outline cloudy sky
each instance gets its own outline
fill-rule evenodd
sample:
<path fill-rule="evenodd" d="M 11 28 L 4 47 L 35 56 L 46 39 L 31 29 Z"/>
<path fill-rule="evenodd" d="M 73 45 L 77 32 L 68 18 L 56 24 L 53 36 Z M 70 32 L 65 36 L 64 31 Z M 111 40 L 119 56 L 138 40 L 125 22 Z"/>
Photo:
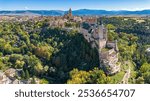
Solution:
<path fill-rule="evenodd" d="M 150 0 L 0 0 L 0 10 L 68 10 L 70 8 L 75 9 L 73 10 L 80 9 L 95 9 L 112 10 L 137 10 L 150 9 Z"/>

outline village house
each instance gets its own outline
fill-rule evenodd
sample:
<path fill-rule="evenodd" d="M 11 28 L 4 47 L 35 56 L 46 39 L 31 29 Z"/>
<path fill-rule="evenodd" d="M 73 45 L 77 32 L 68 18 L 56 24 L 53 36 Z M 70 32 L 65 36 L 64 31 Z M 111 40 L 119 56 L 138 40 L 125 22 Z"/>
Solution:
<path fill-rule="evenodd" d="M 7 70 L 6 69 L 5 74 L 6 76 L 12 78 L 16 76 L 16 69 L 11 68 Z"/>
<path fill-rule="evenodd" d="M 10 68 L 4 72 L 2 71 L 0 71 L 0 84 L 31 84 L 33 79 L 33 78 L 31 78 L 27 80 L 20 80 L 15 77 L 20 73 L 17 73 L 21 71 L 21 70 Z M 34 83 L 39 84 L 40 83 L 40 79 L 36 78 L 34 78 L 34 82 Z"/>

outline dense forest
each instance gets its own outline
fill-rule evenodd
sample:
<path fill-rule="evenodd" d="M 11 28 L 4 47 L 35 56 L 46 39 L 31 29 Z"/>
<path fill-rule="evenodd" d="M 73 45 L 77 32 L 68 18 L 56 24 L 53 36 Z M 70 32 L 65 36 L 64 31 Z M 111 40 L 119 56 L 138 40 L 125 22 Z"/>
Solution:
<path fill-rule="evenodd" d="M 44 81 L 42 82 L 57 83 L 66 83 L 69 77 L 69 72 L 75 67 L 81 70 L 90 70 L 94 68 L 94 67 L 98 67 L 98 57 L 97 59 L 98 54 L 97 50 L 91 48 L 90 44 L 88 44 L 81 34 L 76 31 L 73 30 L 69 31 L 64 30 L 60 28 L 52 28 L 46 23 L 48 22 L 44 20 L 44 21 L 33 22 L 29 21 L 21 22 L 23 23 L 17 22 L 2 22 L 0 25 L 0 69 L 4 71 L 9 68 L 22 69 L 22 75 L 21 79 L 28 79 L 32 77 L 37 77 Z"/>
<path fill-rule="evenodd" d="M 21 76 L 16 78 L 24 80 L 31 78 L 39 78 L 41 81 L 41 83 L 66 83 L 73 84 L 73 83 L 77 84 L 85 83 L 89 84 L 96 83 L 100 84 L 115 83 L 119 83 L 122 78 L 124 74 L 126 69 L 130 66 L 132 71 L 129 83 L 150 83 L 150 53 L 145 51 L 150 45 L 150 20 L 147 18 L 141 19 L 118 17 L 102 17 L 100 19 L 108 29 L 108 41 L 118 40 L 119 52 L 120 52 L 119 59 L 122 64 L 121 68 L 121 72 L 115 75 L 111 76 L 106 75 L 102 70 L 98 68 L 99 66 L 99 62 L 98 53 L 97 49 L 92 48 L 90 44 L 86 41 L 81 33 L 73 29 L 69 31 L 58 27 L 54 27 L 49 26 L 48 19 L 40 21 L 29 21 L 31 20 L 21 22 L 5 21 L 0 23 L 0 70 L 4 71 L 9 68 L 22 69 Z"/>

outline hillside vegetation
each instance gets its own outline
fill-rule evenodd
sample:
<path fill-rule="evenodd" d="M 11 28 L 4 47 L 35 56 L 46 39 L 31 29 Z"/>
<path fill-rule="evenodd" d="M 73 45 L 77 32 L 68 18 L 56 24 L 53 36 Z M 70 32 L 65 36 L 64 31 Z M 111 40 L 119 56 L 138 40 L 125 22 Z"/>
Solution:
<path fill-rule="evenodd" d="M 10 68 L 20 69 L 22 70 L 20 79 L 25 80 L 36 77 L 40 79 L 42 83 L 58 83 L 81 84 L 86 84 L 84 83 L 91 84 L 99 84 L 120 83 L 125 73 L 129 66 L 131 67 L 131 75 L 128 83 L 150 83 L 150 54 L 145 50 L 150 47 L 150 20 L 147 18 L 143 18 L 142 21 L 139 21 L 140 18 L 134 19 L 136 18 L 114 17 L 102 17 L 100 19 L 108 29 L 108 40 L 110 41 L 117 40 L 119 49 L 119 60 L 121 63 L 121 69 L 120 73 L 110 76 L 106 75 L 99 67 L 99 62 L 98 53 L 97 49 L 92 48 L 90 44 L 86 41 L 81 33 L 73 29 L 68 31 L 64 29 L 57 27 L 50 27 L 48 23 L 48 19 L 40 21 L 29 21 L 31 20 L 20 22 L 14 21 L 4 21 L 0 23 L 0 70 L 4 71 Z"/>

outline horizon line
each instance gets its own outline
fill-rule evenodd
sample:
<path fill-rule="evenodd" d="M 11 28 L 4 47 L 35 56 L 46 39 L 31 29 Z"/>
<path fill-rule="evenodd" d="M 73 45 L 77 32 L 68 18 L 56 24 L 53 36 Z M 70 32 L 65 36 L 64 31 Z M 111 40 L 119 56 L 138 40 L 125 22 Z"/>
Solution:
<path fill-rule="evenodd" d="M 12 10 L 0 9 L 0 11 L 68 11 L 70 9 L 66 10 L 61 10 L 47 9 L 20 9 Z M 84 8 L 82 9 L 74 9 L 71 11 L 82 10 L 99 10 L 112 11 L 137 11 L 150 10 L 150 8 L 148 9 L 136 9 L 138 10 L 134 9 L 136 10 L 126 9 L 115 10 L 111 9 L 113 10 L 100 9 L 92 9 L 88 8 L 90 9 Z"/>

